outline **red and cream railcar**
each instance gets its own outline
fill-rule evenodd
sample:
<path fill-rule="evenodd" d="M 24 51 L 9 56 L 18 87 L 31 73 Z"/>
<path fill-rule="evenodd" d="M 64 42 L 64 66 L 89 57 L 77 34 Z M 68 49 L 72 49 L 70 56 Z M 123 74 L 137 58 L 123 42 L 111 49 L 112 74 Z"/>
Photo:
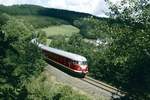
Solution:
<path fill-rule="evenodd" d="M 84 57 L 80 55 L 68 52 L 54 48 L 49 47 L 42 44 L 40 44 L 36 42 L 36 39 L 31 40 L 32 43 L 36 43 L 38 44 L 38 47 L 41 48 L 47 58 L 52 61 L 58 64 L 59 64 L 64 67 L 67 68 L 72 71 L 80 74 L 84 75 L 88 72 L 87 59 Z"/>
<path fill-rule="evenodd" d="M 86 58 L 80 55 L 79 55 L 72 53 L 61 50 L 54 48 L 49 47 L 42 44 L 39 44 L 39 46 L 42 50 L 47 58 L 52 61 L 58 63 L 71 70 L 74 72 L 76 72 L 82 74 L 86 74 L 88 71 L 87 62 Z"/>

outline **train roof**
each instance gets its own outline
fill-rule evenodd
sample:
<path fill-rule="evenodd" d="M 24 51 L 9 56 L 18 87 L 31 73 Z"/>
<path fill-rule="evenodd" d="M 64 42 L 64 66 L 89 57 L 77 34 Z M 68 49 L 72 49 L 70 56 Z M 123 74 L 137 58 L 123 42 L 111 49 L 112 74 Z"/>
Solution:
<path fill-rule="evenodd" d="M 42 44 L 38 44 L 39 47 L 44 50 L 57 54 L 61 56 L 63 56 L 70 59 L 77 61 L 86 61 L 88 60 L 84 57 L 80 55 L 69 52 L 58 49 L 46 46 Z"/>
<path fill-rule="evenodd" d="M 72 60 L 77 61 L 86 61 L 88 60 L 84 57 L 80 55 L 69 52 L 58 49 L 50 47 L 47 46 L 42 44 L 38 43 L 36 38 L 34 39 L 32 39 L 31 42 L 38 45 L 38 47 L 39 47 L 44 50 L 57 54 L 61 56 L 63 56 Z"/>

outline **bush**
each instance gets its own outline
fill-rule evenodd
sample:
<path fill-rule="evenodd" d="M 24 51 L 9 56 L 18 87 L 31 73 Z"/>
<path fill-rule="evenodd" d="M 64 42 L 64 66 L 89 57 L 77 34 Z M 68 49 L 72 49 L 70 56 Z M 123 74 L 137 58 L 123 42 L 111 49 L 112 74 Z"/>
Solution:
<path fill-rule="evenodd" d="M 53 82 L 50 78 L 50 77 L 49 73 L 48 75 L 44 74 L 48 72 L 44 71 L 38 78 L 32 78 L 32 81 L 26 85 L 28 92 L 28 94 L 27 99 L 38 100 L 36 99 L 41 100 L 45 99 L 48 100 L 89 100 L 89 98 L 87 96 L 79 94 L 79 93 L 76 92 L 78 91 L 74 91 L 71 87 L 56 83 L 57 82 L 53 80 Z"/>

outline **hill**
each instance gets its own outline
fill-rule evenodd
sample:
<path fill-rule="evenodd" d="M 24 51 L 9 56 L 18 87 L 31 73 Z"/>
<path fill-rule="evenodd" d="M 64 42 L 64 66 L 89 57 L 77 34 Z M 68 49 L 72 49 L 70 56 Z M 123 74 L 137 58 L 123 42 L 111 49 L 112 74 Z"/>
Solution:
<path fill-rule="evenodd" d="M 35 29 L 39 28 L 43 28 L 52 26 L 56 26 L 63 25 L 63 24 L 67 25 L 70 24 L 66 21 L 65 20 L 53 17 L 43 16 L 29 15 L 14 15 L 14 17 L 18 19 L 22 19 L 29 23 L 30 24 L 34 26 L 34 28 L 37 28 Z"/>
<path fill-rule="evenodd" d="M 81 18 L 92 16 L 95 18 L 99 18 L 95 16 L 90 14 L 77 12 L 73 11 L 63 10 L 51 8 L 47 8 L 39 6 L 33 5 L 18 5 L 8 6 L 0 5 L 0 13 L 6 13 L 10 15 L 34 15 L 38 16 L 36 15 L 41 16 L 49 16 L 57 18 L 63 19 L 71 23 L 73 23 L 74 20 Z"/>

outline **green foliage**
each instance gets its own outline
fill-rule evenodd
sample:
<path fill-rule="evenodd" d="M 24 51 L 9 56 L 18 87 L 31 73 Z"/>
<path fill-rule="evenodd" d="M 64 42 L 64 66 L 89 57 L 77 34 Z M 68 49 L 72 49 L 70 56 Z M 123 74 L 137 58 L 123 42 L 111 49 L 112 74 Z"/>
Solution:
<path fill-rule="evenodd" d="M 65 86 L 61 87 L 58 91 L 58 92 L 54 97 L 53 99 L 58 100 L 91 100 L 89 98 L 83 95 L 81 95 L 73 91 L 71 87 Z"/>
<path fill-rule="evenodd" d="M 56 25 L 68 24 L 68 22 L 60 19 L 51 17 L 43 16 L 39 16 L 27 15 L 29 16 L 25 15 L 23 16 L 13 16 L 18 19 L 22 19 L 29 23 L 29 24 L 33 25 L 34 28 L 43 28 L 51 26 Z"/>
<path fill-rule="evenodd" d="M 0 46 L 1 50 L 0 57 L 0 98 L 5 99 L 11 99 L 9 100 L 16 99 L 22 99 L 26 97 L 27 93 L 25 86 L 25 82 L 28 81 L 31 76 L 35 76 L 39 74 L 43 69 L 44 63 L 42 59 L 41 52 L 36 46 L 31 43 L 30 42 L 32 38 L 33 35 L 32 34 L 34 31 L 33 27 L 30 26 L 32 25 L 29 25 L 22 20 L 17 20 L 13 18 L 9 18 L 9 20 L 4 23 L 3 24 L 0 31 Z"/>
<path fill-rule="evenodd" d="M 6 14 L 0 14 L 0 27 L 5 24 L 8 19 L 9 21 L 9 16 Z"/>
<path fill-rule="evenodd" d="M 89 14 L 83 13 L 82 13 L 71 11 L 56 9 L 50 8 L 46 8 L 38 6 L 32 5 L 20 5 L 6 6 L 0 5 L 0 13 L 6 13 L 12 15 L 29 15 L 44 16 L 50 16 L 56 18 L 62 19 L 67 21 L 72 24 L 74 20 L 78 20 L 76 19 L 86 17 L 90 16 L 94 16 Z"/>
<path fill-rule="evenodd" d="M 44 71 L 38 78 L 32 78 L 32 79 L 30 83 L 26 85 L 28 93 L 27 99 L 38 100 L 36 99 L 41 100 L 45 99 L 48 100 L 90 100 L 87 96 L 79 94 L 79 93 L 76 92 L 78 91 L 74 91 L 71 87 L 56 83 L 54 80 L 52 81 L 48 73 L 48 75 L 44 74 L 49 72 Z"/>
<path fill-rule="evenodd" d="M 39 42 L 43 44 L 46 44 L 47 40 L 47 36 L 45 32 L 41 30 L 38 30 L 35 35 L 37 36 L 35 37 L 38 37 Z"/>
<path fill-rule="evenodd" d="M 82 38 L 80 34 L 74 34 L 68 39 L 70 40 L 66 40 L 63 38 L 59 40 L 53 40 L 50 45 L 50 46 L 54 46 L 58 48 L 63 48 L 65 50 L 75 52 L 80 52 L 82 49 L 79 47 L 84 46 Z"/>
<path fill-rule="evenodd" d="M 73 23 L 78 27 L 80 28 L 80 35 L 81 33 L 84 37 L 92 39 L 103 38 L 105 38 L 107 34 L 107 37 L 109 33 L 108 33 L 106 29 L 107 29 L 108 26 L 105 21 L 97 20 L 99 19 L 95 19 L 92 17 L 88 17 L 90 18 L 85 18 L 78 20 L 77 20 Z"/>
<path fill-rule="evenodd" d="M 150 89 L 150 79 L 147 77 L 150 77 L 149 70 L 150 72 L 150 67 L 149 69 L 150 64 L 149 62 L 150 58 L 149 51 L 150 53 L 149 44 L 150 46 L 150 42 L 149 31 L 150 33 L 149 26 L 150 28 L 149 21 L 149 11 L 146 9 L 150 6 L 149 5 L 146 1 L 141 2 L 143 1 L 134 0 L 136 1 L 121 2 L 124 4 L 132 4 L 131 6 L 124 8 L 123 6 L 121 12 L 119 12 L 120 10 L 118 6 L 114 5 L 110 7 L 112 11 L 111 15 L 114 14 L 112 17 L 119 19 L 121 19 L 124 24 L 125 28 L 127 25 L 130 29 L 130 31 L 122 32 L 124 31 L 119 31 L 114 35 L 112 44 L 111 44 L 110 48 L 107 53 L 109 60 L 109 65 L 106 67 L 110 68 L 109 73 L 115 72 L 110 76 L 113 77 L 116 82 L 113 83 L 117 85 L 117 86 L 121 86 L 123 90 L 127 91 L 128 93 L 127 97 L 128 99 L 141 100 L 147 100 L 149 99 Z M 140 11 L 142 12 L 135 13 L 136 10 Z M 117 10 L 117 15 L 116 13 Z"/>
<path fill-rule="evenodd" d="M 32 100 L 38 100 L 36 99 L 41 100 L 45 99 L 48 100 L 53 100 L 53 98 L 55 95 L 57 91 L 60 87 L 58 84 L 54 84 L 54 82 L 49 80 L 47 80 L 47 77 L 42 75 L 39 75 L 39 76 L 35 78 L 34 76 L 28 84 L 26 84 L 26 85 L 28 93 L 27 99 Z"/>
<path fill-rule="evenodd" d="M 119 31 L 123 31 L 124 32 L 129 31 L 129 30 L 128 26 L 124 26 L 124 25 L 123 21 L 121 21 L 118 19 L 108 19 L 100 18 L 102 19 L 97 19 L 93 17 L 90 17 L 86 18 L 82 18 L 79 20 L 75 20 L 74 23 L 75 26 L 79 27 L 80 31 L 80 33 L 84 38 L 93 39 L 99 39 L 97 38 L 101 39 L 112 38 L 110 37 L 114 36 L 115 33 Z"/>

